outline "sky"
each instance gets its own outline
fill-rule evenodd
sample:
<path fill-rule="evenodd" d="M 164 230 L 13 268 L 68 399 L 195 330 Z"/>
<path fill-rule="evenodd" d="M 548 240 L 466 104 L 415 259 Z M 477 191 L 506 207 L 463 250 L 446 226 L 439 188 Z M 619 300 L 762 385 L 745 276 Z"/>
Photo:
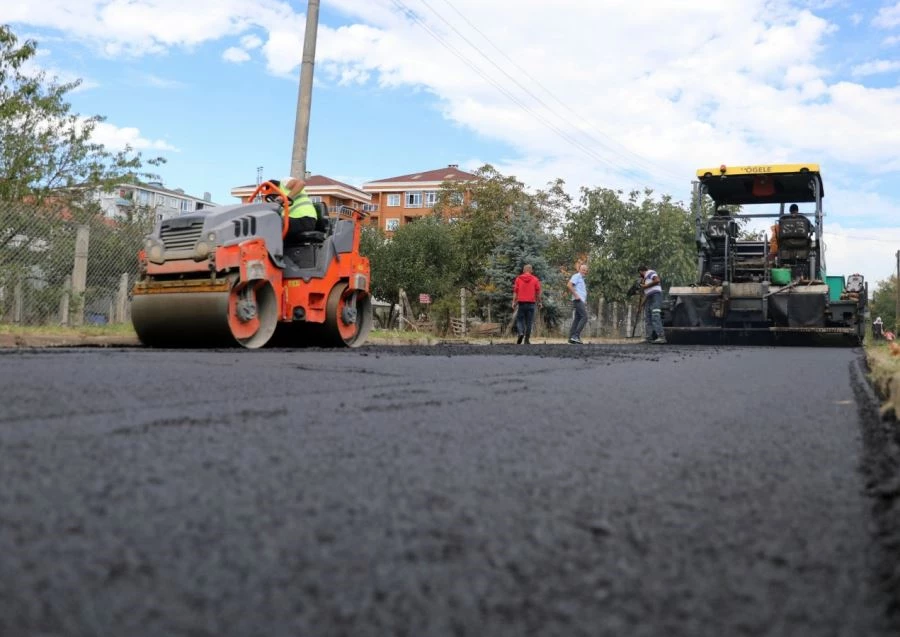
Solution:
<path fill-rule="evenodd" d="M 489 163 L 535 190 L 560 177 L 574 196 L 581 187 L 648 188 L 687 203 L 697 168 L 724 164 L 819 163 L 825 185 L 825 236 L 828 273 L 862 273 L 873 284 L 895 272 L 900 231 L 900 0 L 750 0 L 708 3 L 671 0 L 321 0 L 308 157 L 309 171 L 353 184 L 458 164 L 468 170 Z M 307 2 L 276 0 L 28 0 L 0 3 L 0 23 L 11 24 L 18 37 L 37 39 L 40 49 L 32 66 L 64 81 L 80 78 L 83 84 L 69 96 L 76 112 L 107 117 L 94 137 L 112 149 L 130 145 L 145 156 L 167 159 L 158 171 L 165 185 L 199 196 L 208 191 L 216 203 L 234 203 L 230 188 L 255 183 L 258 166 L 266 177 L 284 177 L 290 169 Z"/>

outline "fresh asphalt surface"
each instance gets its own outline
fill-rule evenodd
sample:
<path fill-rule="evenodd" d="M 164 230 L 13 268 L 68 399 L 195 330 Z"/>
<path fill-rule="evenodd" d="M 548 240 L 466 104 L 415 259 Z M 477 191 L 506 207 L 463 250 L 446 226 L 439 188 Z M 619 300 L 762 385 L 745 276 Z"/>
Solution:
<path fill-rule="evenodd" d="M 884 620 L 891 596 L 875 575 L 885 556 L 875 538 L 872 501 L 865 491 L 863 426 L 850 372 L 860 350 L 665 346 L 462 346 L 361 348 L 353 351 L 178 351 L 78 349 L 0 351 L 0 629 L 0 636 L 93 636 L 544 635 L 840 635 L 895 635 Z"/>

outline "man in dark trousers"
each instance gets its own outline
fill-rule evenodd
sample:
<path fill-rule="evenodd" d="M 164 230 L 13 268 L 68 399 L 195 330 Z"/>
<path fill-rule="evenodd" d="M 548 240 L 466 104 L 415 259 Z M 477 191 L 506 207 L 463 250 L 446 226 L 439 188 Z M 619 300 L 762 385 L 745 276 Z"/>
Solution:
<path fill-rule="evenodd" d="M 663 344 L 667 343 L 661 319 L 662 309 L 662 288 L 660 279 L 656 271 L 655 271 L 642 264 L 638 269 L 641 279 L 640 287 L 644 295 L 644 303 L 646 338 L 648 342 L 655 344 Z"/>
<path fill-rule="evenodd" d="M 586 304 L 587 294 L 585 277 L 588 271 L 588 265 L 583 263 L 578 266 L 578 271 L 570 277 L 567 287 L 571 295 L 574 313 L 574 317 L 569 336 L 568 343 L 582 345 L 581 332 L 587 323 L 588 317 Z"/>
<path fill-rule="evenodd" d="M 533 326 L 536 303 L 539 307 L 541 303 L 541 284 L 539 279 L 532 274 L 533 269 L 530 264 L 525 264 L 522 273 L 514 280 L 512 308 L 516 312 L 517 344 L 530 344 L 530 334 Z"/>

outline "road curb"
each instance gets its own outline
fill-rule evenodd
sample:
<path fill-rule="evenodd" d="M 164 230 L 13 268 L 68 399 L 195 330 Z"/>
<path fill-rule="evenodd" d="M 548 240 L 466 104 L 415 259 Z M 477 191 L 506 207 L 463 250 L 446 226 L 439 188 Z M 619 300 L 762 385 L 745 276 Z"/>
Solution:
<path fill-rule="evenodd" d="M 900 634 L 900 569 L 895 566 L 900 563 L 900 434 L 896 421 L 885 417 L 877 390 L 871 383 L 865 356 L 861 355 L 850 364 L 851 385 L 857 400 L 863 445 L 860 469 L 865 479 L 865 493 L 870 500 L 874 526 L 872 531 L 875 547 L 871 562 L 873 566 L 873 590 L 880 592 L 886 612 L 885 619 L 893 634 Z"/>

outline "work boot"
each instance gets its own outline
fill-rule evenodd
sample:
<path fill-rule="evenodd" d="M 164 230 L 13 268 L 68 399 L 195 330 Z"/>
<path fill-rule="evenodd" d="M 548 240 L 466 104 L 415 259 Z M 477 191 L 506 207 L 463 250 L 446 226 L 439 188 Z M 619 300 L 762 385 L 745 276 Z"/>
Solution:
<path fill-rule="evenodd" d="M 667 340 L 663 337 L 659 337 L 649 342 L 653 344 L 667 344 Z"/>
<path fill-rule="evenodd" d="M 529 335 L 528 337 L 527 335 L 524 340 L 524 344 L 531 344 Z"/>
<path fill-rule="evenodd" d="M 522 344 L 523 342 L 524 336 L 520 334 L 517 338 L 516 344 Z"/>

